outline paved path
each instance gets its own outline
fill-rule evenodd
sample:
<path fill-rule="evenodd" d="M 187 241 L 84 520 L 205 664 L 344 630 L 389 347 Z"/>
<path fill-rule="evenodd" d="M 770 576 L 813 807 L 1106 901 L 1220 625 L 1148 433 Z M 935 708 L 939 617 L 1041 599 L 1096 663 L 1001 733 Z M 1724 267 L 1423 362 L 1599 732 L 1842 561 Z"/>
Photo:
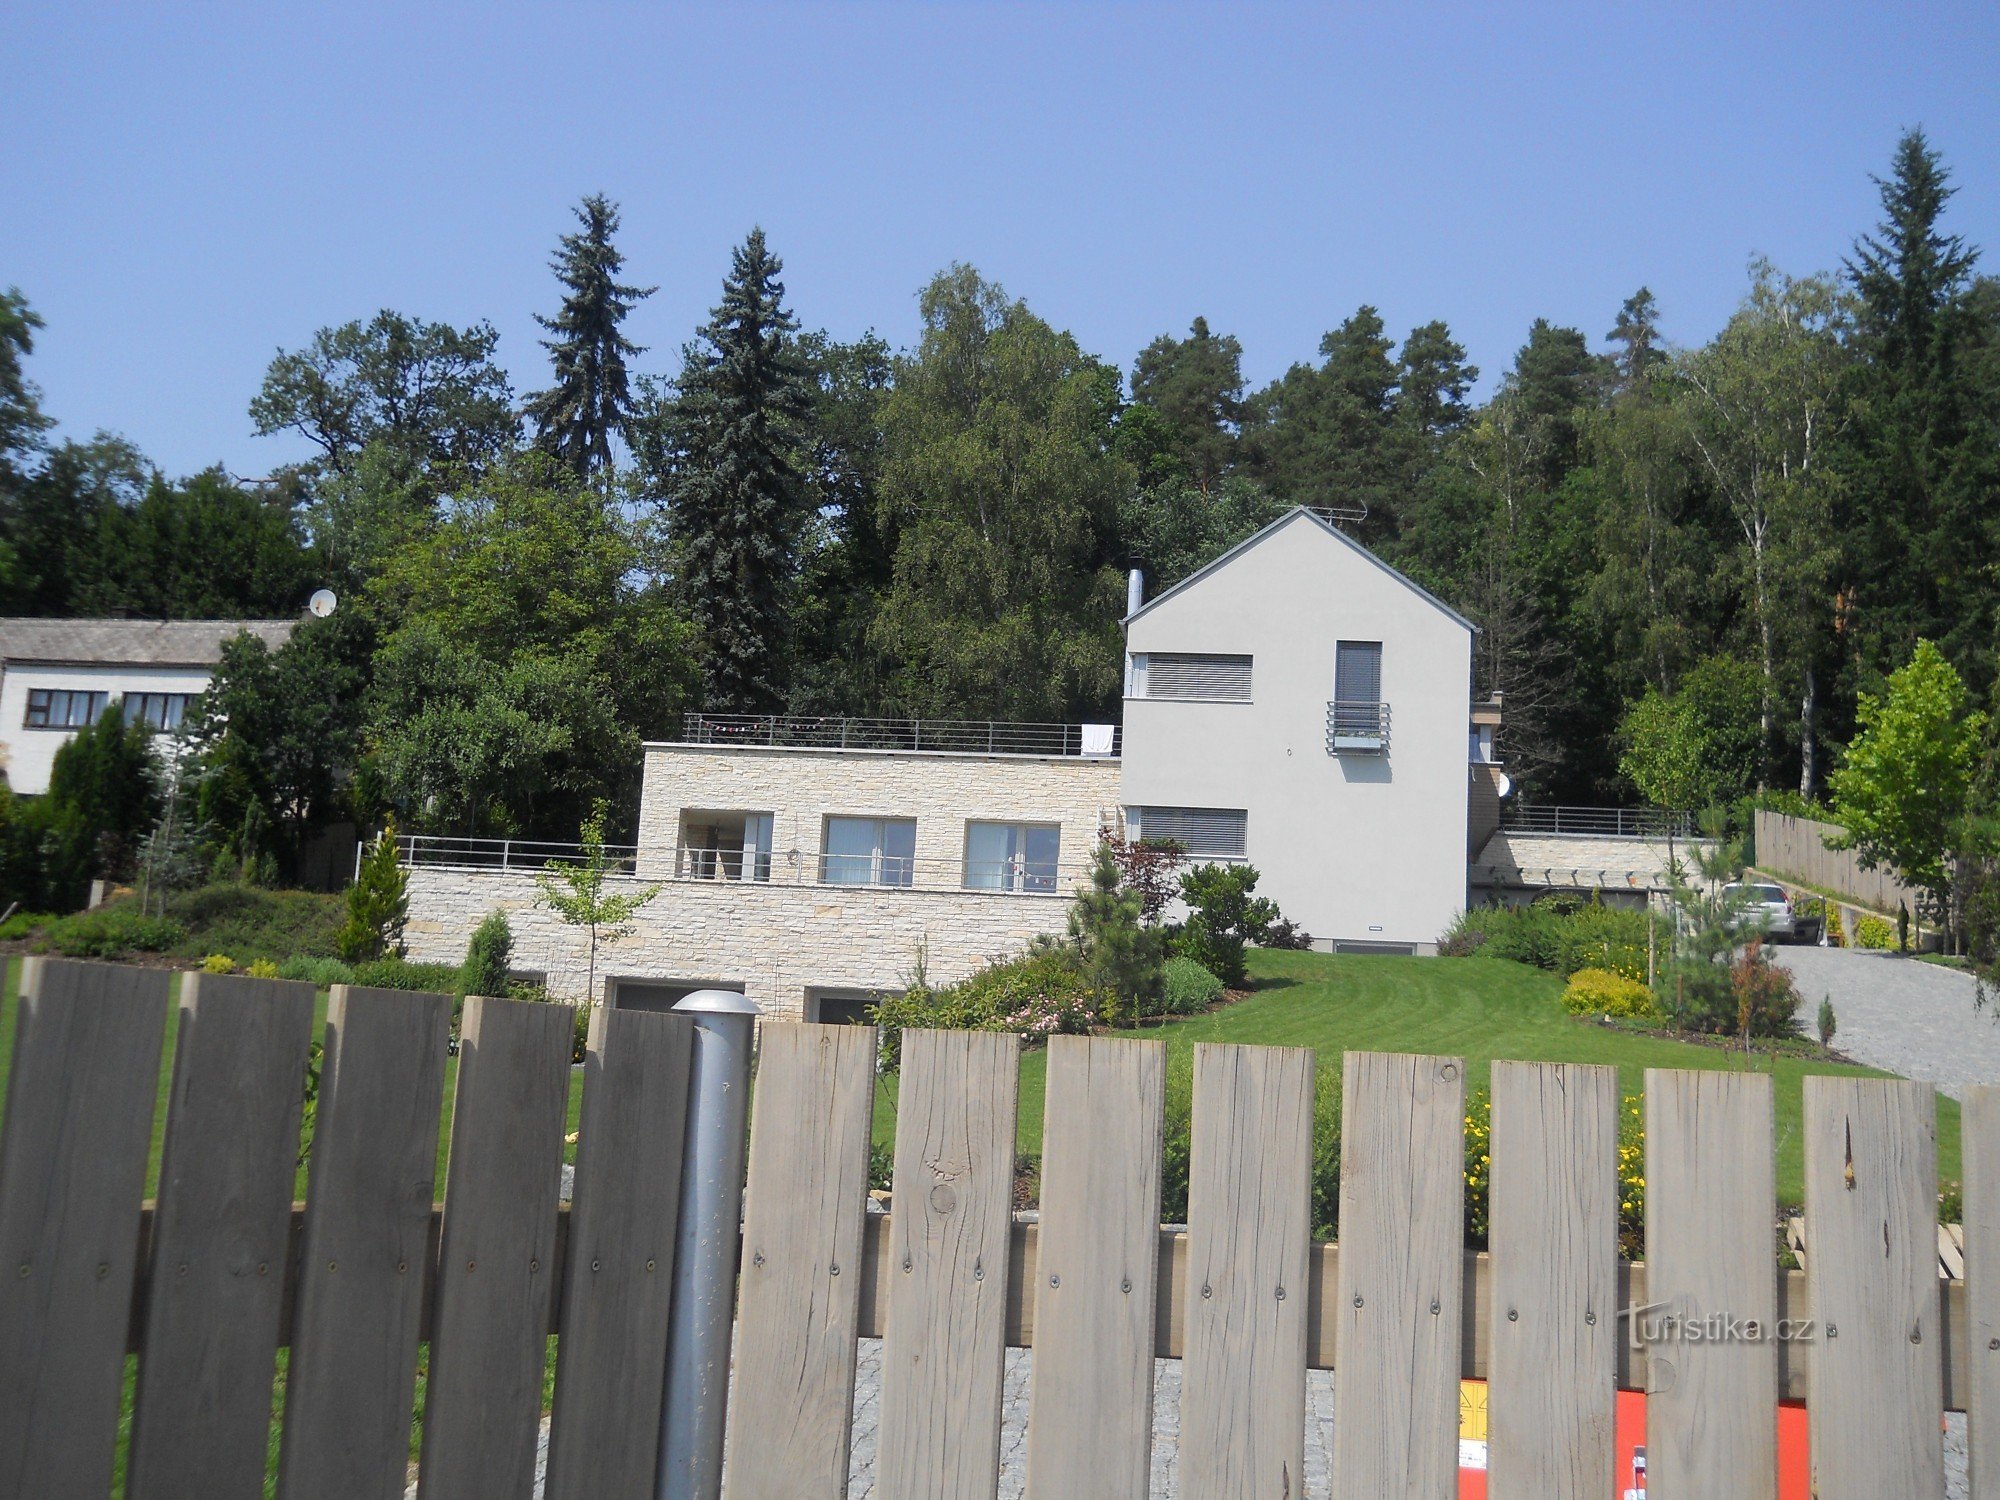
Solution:
<path fill-rule="evenodd" d="M 1811 1032 L 1822 997 L 1830 996 L 1838 1019 L 1834 1046 L 1858 1061 L 1934 1085 L 1955 1099 L 1970 1085 L 2000 1082 L 2000 1009 L 1991 997 L 1982 1009 L 1975 1006 L 1975 981 L 1966 973 L 1890 954 L 1809 946 L 1773 946 L 1771 955 L 1793 973 L 1804 1001 L 1801 1010 L 1802 1025 Z"/>

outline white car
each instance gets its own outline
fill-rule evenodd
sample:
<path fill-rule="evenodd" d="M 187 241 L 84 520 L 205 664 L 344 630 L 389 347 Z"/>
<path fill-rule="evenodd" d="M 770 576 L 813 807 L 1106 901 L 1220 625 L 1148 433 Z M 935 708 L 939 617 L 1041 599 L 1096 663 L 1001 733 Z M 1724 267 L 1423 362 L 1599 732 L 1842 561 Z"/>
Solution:
<path fill-rule="evenodd" d="M 1732 928 L 1741 931 L 1757 931 L 1773 939 L 1792 939 L 1802 936 L 1806 920 L 1798 917 L 1785 890 L 1776 884 L 1736 882 L 1722 887 L 1724 900 L 1741 900 L 1743 904 L 1732 920 Z"/>

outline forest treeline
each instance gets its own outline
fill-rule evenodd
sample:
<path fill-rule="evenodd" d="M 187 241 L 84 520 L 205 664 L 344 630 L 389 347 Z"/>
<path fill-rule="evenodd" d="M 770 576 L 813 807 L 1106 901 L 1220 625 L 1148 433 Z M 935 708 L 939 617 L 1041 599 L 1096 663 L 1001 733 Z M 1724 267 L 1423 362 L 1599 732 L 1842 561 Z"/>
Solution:
<path fill-rule="evenodd" d="M 1719 802 L 1761 786 L 1817 797 L 1856 727 L 1856 703 L 1932 640 L 1981 704 L 1995 692 L 2000 499 L 2000 286 L 1942 221 L 1952 189 L 1940 154 L 1912 131 L 1878 177 L 1882 213 L 1838 267 L 1799 275 L 1753 260 L 1740 307 L 1706 344 L 1670 347 L 1644 287 L 1587 330 L 1536 320 L 1489 398 L 1445 322 L 1393 330 L 1363 305 L 1268 386 L 1247 384 L 1238 340 L 1200 318 L 1140 350 L 1128 371 L 1088 351 L 971 266 L 952 265 L 920 291 L 921 337 L 908 350 L 806 330 L 761 230 L 734 251 L 712 316 L 678 352 L 635 347 L 623 322 L 653 289 L 627 277 L 615 204 L 588 197 L 554 253 L 544 388 L 518 392 L 496 361 L 496 332 L 387 311 L 318 333 L 275 357 L 248 409 L 258 431 L 304 437 L 312 458 L 252 484 L 215 469 L 175 481 L 116 436 L 56 441 L 30 375 L 41 320 L 19 290 L 0 300 L 0 615 L 291 616 L 315 586 L 333 587 L 343 606 L 277 653 L 235 646 L 203 716 L 204 820 L 241 853 L 288 862 L 316 825 L 341 814 L 439 832 L 569 837 L 597 798 L 630 807 L 639 741 L 671 733 L 683 709 L 1035 720 L 1116 716 L 1124 569 L 1141 565 L 1156 592 L 1294 505 L 1340 508 L 1361 541 L 1478 622 L 1477 689 L 1505 693 L 1504 758 L 1527 797 L 1631 802 L 1621 727 L 1638 704 L 1667 701 L 1701 720 Z"/>

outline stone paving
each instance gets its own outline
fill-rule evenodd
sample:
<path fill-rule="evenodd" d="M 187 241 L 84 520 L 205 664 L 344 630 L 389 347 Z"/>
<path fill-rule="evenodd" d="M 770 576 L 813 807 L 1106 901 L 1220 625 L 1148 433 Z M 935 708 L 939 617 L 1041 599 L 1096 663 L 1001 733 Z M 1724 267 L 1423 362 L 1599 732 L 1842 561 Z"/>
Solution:
<path fill-rule="evenodd" d="M 1810 1032 L 1822 997 L 1830 997 L 1837 1017 L 1834 1047 L 1860 1062 L 1934 1085 L 1952 1098 L 1961 1098 L 1969 1085 L 2000 1082 L 2000 1008 L 1991 1001 L 1976 1008 L 1976 985 L 1970 974 L 1891 954 L 1810 946 L 1777 946 L 1770 950 L 1774 959 L 1792 972 L 1803 997 L 1801 1020 Z"/>

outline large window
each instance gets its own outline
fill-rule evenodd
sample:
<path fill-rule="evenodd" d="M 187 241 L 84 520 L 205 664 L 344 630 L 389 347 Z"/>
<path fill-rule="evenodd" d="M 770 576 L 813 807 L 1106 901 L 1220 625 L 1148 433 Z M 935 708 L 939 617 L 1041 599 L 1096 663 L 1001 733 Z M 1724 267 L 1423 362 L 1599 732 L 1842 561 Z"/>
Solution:
<path fill-rule="evenodd" d="M 742 811 L 706 811 L 685 809 L 680 820 L 680 854 L 676 872 L 691 878 L 764 881 L 771 879 L 772 837 L 772 814 Z"/>
<path fill-rule="evenodd" d="M 1192 857 L 1214 859 L 1230 859 L 1247 857 L 1247 810 L 1232 809 L 1142 806 L 1128 809 L 1128 829 L 1133 840 L 1171 839 L 1182 845 Z"/>
<path fill-rule="evenodd" d="M 1380 750 L 1386 746 L 1389 719 L 1382 695 L 1382 643 L 1344 640 L 1337 642 L 1334 697 L 1329 707 L 1329 750 Z"/>
<path fill-rule="evenodd" d="M 1132 663 L 1132 696 L 1151 699 L 1209 701 L 1251 701 L 1252 657 L 1248 655 L 1150 652 L 1133 654 Z"/>
<path fill-rule="evenodd" d="M 1050 893 L 1056 890 L 1060 828 L 1056 825 L 968 822 L 966 835 L 964 882 L 966 889 Z"/>
<path fill-rule="evenodd" d="M 182 693 L 126 693 L 122 700 L 123 715 L 128 722 L 142 720 L 158 730 L 169 731 L 178 730 L 194 695 Z"/>
<path fill-rule="evenodd" d="M 81 728 L 96 723 L 105 708 L 107 695 L 100 691 L 49 689 L 29 689 L 24 727 L 59 729 Z"/>
<path fill-rule="evenodd" d="M 911 886 L 914 878 L 915 820 L 828 816 L 825 825 L 822 882 L 830 884 Z"/>

